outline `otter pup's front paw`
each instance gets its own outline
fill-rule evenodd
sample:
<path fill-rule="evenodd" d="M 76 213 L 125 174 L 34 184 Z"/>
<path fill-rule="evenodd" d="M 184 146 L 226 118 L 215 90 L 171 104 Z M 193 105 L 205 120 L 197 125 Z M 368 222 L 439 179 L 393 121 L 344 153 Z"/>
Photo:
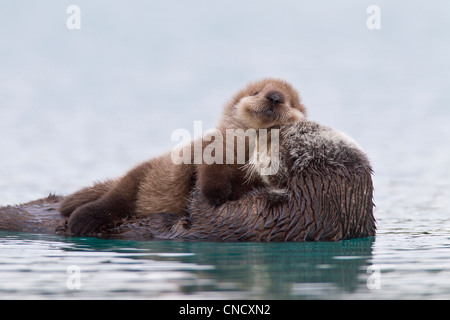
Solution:
<path fill-rule="evenodd" d="M 99 232 L 100 228 L 105 225 L 109 223 L 112 219 L 106 208 L 102 207 L 95 203 L 89 203 L 75 210 L 70 217 L 68 224 L 68 230 L 70 234 L 78 236 L 83 235 L 91 235 L 95 233 Z"/>
<path fill-rule="evenodd" d="M 224 203 L 231 198 L 232 192 L 232 186 L 231 182 L 227 181 L 218 181 L 213 184 L 202 186 L 201 190 L 206 199 L 212 204 L 216 205 L 220 205 Z"/>

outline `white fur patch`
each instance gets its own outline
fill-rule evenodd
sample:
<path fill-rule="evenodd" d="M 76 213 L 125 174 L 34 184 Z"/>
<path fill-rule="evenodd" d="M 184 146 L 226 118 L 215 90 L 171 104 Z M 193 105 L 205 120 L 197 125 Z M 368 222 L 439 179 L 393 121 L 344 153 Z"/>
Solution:
<path fill-rule="evenodd" d="M 362 150 L 360 146 L 356 143 L 356 141 L 346 134 L 340 131 L 334 129 L 328 128 L 328 130 L 322 130 L 320 134 L 324 139 L 329 140 L 335 142 L 344 142 L 346 145 Z"/>

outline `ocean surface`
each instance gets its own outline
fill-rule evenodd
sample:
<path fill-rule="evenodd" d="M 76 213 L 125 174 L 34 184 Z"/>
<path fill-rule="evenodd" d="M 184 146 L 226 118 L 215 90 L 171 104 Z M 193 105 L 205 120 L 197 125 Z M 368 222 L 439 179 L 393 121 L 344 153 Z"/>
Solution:
<path fill-rule="evenodd" d="M 0 6 L 0 205 L 17 204 L 44 197 L 50 193 L 68 194 L 94 181 L 120 176 L 133 166 L 170 149 L 176 142 L 171 141 L 171 133 L 180 127 L 194 132 L 194 121 L 202 121 L 204 130 L 214 127 L 227 100 L 246 83 L 266 77 L 280 77 L 292 83 L 299 91 L 310 119 L 347 133 L 367 152 L 374 168 L 374 199 L 378 231 L 376 237 L 331 243 L 241 243 L 139 242 L 75 238 L 7 232 L 0 232 L 0 299 L 450 299 L 450 25 L 448 1 L 395 1 L 326 0 L 314 1 L 169 1 L 23 1 L 3 0 Z M 79 11 L 67 10 L 70 5 L 78 6 Z"/>

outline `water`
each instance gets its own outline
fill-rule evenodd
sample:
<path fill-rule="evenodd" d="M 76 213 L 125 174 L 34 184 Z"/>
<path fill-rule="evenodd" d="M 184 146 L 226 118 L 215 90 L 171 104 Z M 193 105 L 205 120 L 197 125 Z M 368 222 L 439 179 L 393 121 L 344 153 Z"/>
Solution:
<path fill-rule="evenodd" d="M 176 242 L 144 242 L 106 241 L 85 238 L 68 240 L 61 238 L 11 234 L 2 233 L 1 271 L 2 275 L 2 297 L 13 298 L 100 298 L 215 299 L 244 299 L 303 298 L 313 296 L 343 296 L 357 292 L 362 295 L 367 294 L 369 289 L 359 288 L 364 281 L 364 274 L 360 269 L 366 269 L 371 258 L 371 239 L 333 243 L 309 243 L 305 244 L 283 243 L 256 244 L 240 243 L 223 244 Z M 79 267 L 79 289 L 75 285 L 72 270 L 73 265 Z M 24 283 L 19 289 L 17 282 Z"/>
<path fill-rule="evenodd" d="M 227 244 L 176 242 L 136 242 L 54 237 L 5 232 L 0 232 L 0 299 L 117 298 L 196 298 L 389 299 L 450 299 L 450 97 L 450 22 L 447 18 L 450 6 L 446 1 L 435 1 L 429 6 L 419 1 L 319 1 L 315 3 L 299 1 L 220 1 L 158 2 L 136 1 L 131 5 L 121 1 L 76 1 L 81 10 L 81 30 L 67 30 L 66 25 L 68 1 L 22 1 L 20 8 L 15 1 L 9 0 L 0 5 L 0 171 L 0 205 L 20 203 L 43 197 L 50 192 L 67 194 L 93 181 L 121 175 L 132 166 L 171 148 L 170 134 L 177 128 L 192 130 L 194 121 L 202 120 L 204 129 L 214 126 L 224 103 L 234 92 L 248 82 L 266 76 L 282 77 L 297 86 L 312 119 L 345 132 L 354 138 L 370 156 L 374 169 L 375 198 L 378 232 L 376 237 L 335 243 Z M 380 5 L 382 30 L 368 30 L 366 8 L 372 4 Z M 79 271 L 80 289 L 72 288 L 75 283 L 71 270 Z"/>

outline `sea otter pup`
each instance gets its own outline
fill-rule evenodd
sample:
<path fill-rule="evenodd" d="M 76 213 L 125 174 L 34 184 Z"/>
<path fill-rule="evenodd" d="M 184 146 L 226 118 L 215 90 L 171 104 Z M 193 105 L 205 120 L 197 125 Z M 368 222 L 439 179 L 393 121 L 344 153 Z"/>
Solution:
<path fill-rule="evenodd" d="M 68 217 L 68 228 L 71 233 L 76 235 L 96 233 L 103 226 L 124 217 L 136 215 L 140 216 L 163 212 L 176 213 L 186 213 L 191 191 L 197 178 L 203 194 L 211 203 L 220 204 L 227 200 L 237 199 L 265 181 L 248 169 L 249 156 L 246 156 L 244 164 L 235 162 L 231 164 L 202 164 L 185 163 L 177 164 L 172 161 L 171 153 L 167 153 L 134 168 L 120 179 L 97 183 L 90 187 L 85 188 L 65 198 L 60 207 L 60 212 L 64 217 Z M 286 82 L 276 79 L 265 79 L 249 85 L 237 93 L 226 106 L 223 116 L 217 128 L 224 135 L 227 129 L 268 129 L 272 130 L 284 125 L 297 122 L 306 116 L 306 110 L 300 102 L 297 91 Z M 224 140 L 223 148 L 228 151 L 231 143 L 237 148 L 237 140 Z M 208 143 L 202 141 L 202 150 L 208 147 Z M 250 146 L 246 143 L 246 152 Z M 236 161 L 237 155 L 232 154 Z"/>
<path fill-rule="evenodd" d="M 269 183 L 266 177 L 276 172 L 265 175 L 259 174 L 255 167 L 263 165 L 264 160 L 256 159 L 259 154 L 263 155 L 276 161 L 278 157 L 271 157 L 272 142 L 279 144 L 279 140 L 275 141 L 273 135 L 278 132 L 280 126 L 297 123 L 306 117 L 306 109 L 301 103 L 297 91 L 287 82 L 277 79 L 266 79 L 249 85 L 235 95 L 225 108 L 217 129 L 223 138 L 223 149 L 227 152 L 223 153 L 223 161 L 226 165 L 216 163 L 208 164 L 204 162 L 197 167 L 198 184 L 204 196 L 214 204 L 220 204 L 228 200 L 236 200 L 257 186 Z M 238 153 L 239 143 L 244 144 L 245 152 L 245 159 L 238 160 Z M 265 144 L 259 144 L 261 134 L 267 134 Z M 226 133 L 234 130 L 234 135 Z M 248 163 L 253 156 L 253 163 Z M 226 161 L 232 158 L 232 162 Z M 268 129 L 263 131 L 258 129 Z M 227 153 L 231 152 L 231 157 Z"/>

